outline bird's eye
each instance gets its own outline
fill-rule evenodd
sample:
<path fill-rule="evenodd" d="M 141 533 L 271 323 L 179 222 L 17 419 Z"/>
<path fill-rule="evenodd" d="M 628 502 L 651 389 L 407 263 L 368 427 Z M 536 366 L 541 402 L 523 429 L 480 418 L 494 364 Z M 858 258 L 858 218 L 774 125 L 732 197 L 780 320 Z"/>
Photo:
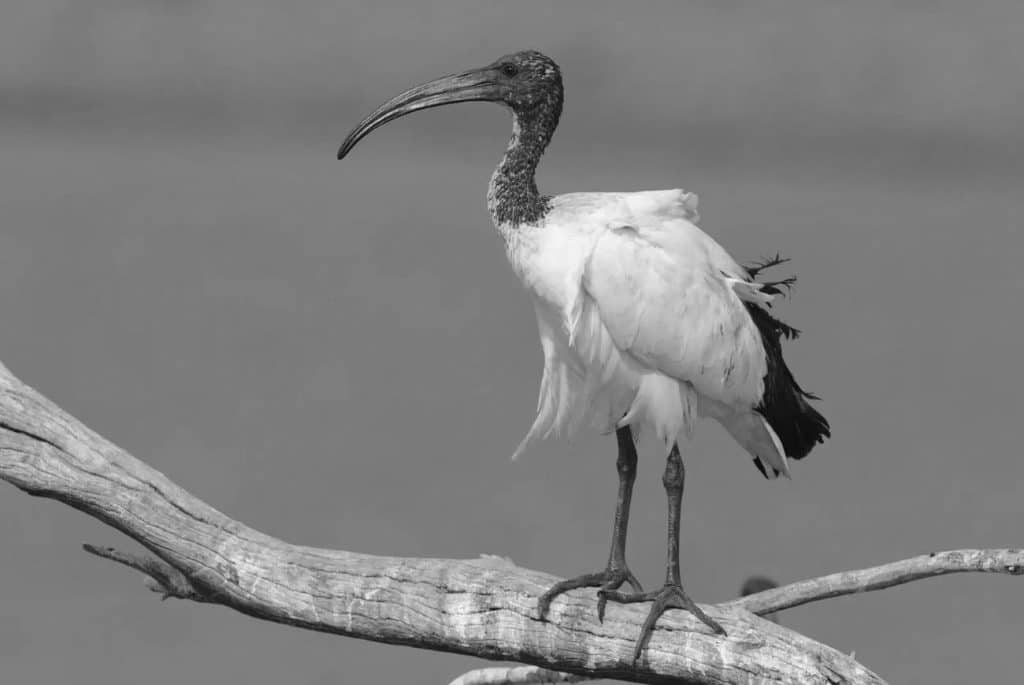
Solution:
<path fill-rule="evenodd" d="M 502 65 L 501 70 L 504 75 L 511 78 L 517 76 L 519 72 L 519 69 L 517 65 L 510 63 Z"/>

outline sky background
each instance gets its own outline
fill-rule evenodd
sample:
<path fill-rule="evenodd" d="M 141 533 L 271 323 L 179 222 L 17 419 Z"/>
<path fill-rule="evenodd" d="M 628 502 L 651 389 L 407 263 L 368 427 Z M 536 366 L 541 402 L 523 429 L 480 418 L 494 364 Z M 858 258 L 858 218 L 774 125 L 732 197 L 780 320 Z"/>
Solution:
<path fill-rule="evenodd" d="M 533 312 L 505 259 L 485 209 L 486 182 L 509 134 L 508 114 L 478 103 L 424 112 L 377 131 L 340 164 L 336 146 L 364 114 L 405 87 L 531 46 L 563 65 L 567 99 L 562 125 L 538 175 L 544 192 L 683 188 L 700 194 L 702 225 L 741 262 L 782 251 L 801 281 L 777 312 L 805 333 L 785 350 L 800 383 L 819 394 L 836 436 L 795 467 L 793 481 L 766 482 L 719 426 L 703 422 L 683 453 L 689 467 L 682 531 L 683 582 L 698 602 L 729 600 L 752 572 L 787 581 L 957 547 L 1022 546 L 1024 476 L 1021 449 L 1022 234 L 1024 5 L 1018 2 L 717 2 L 603 3 L 202 0 L 37 0 L 0 9 L 0 358 L 13 372 L 89 425 L 225 513 L 290 542 L 390 555 L 470 558 L 486 552 L 562 576 L 599 569 L 607 554 L 616 483 L 614 439 L 592 435 L 546 443 L 514 464 L 507 459 L 531 423 L 542 365 Z M 79 551 L 82 542 L 133 549 L 133 543 L 75 510 L 0 486 L 0 660 L 4 683 L 34 684 L 442 684 L 483 661 L 300 631 L 209 606 L 156 599 L 137 574 Z M 1019 682 L 1024 588 L 1016 578 L 964 574 L 786 611 L 783 623 L 849 653 L 893 683 Z M 648 443 L 641 452 L 628 557 L 646 586 L 662 580 L 665 517 L 661 457 Z"/>

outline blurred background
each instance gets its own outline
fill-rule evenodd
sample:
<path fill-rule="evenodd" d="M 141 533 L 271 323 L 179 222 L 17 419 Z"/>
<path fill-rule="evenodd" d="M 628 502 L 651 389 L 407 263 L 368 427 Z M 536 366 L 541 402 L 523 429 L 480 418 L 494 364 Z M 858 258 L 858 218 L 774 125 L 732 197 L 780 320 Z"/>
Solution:
<path fill-rule="evenodd" d="M 359 117 L 407 86 L 532 46 L 563 66 L 568 104 L 538 181 L 545 192 L 685 188 L 701 195 L 702 225 L 743 262 L 782 251 L 801 281 L 777 312 L 806 333 L 786 353 L 803 386 L 820 394 L 836 437 L 796 466 L 792 482 L 766 482 L 718 426 L 705 422 L 685 450 L 689 474 L 683 517 L 683 580 L 698 602 L 728 600 L 754 572 L 785 581 L 956 547 L 1021 546 L 1024 482 L 1019 436 L 1024 238 L 1021 234 L 1024 5 L 1009 0 L 845 3 L 810 1 L 610 3 L 165 0 L 37 0 L 0 9 L 0 357 L 15 373 L 92 427 L 231 516 L 291 542 L 391 555 L 467 557 L 490 553 L 563 576 L 598 569 L 606 558 L 616 484 L 614 440 L 592 435 L 545 444 L 514 464 L 507 459 L 532 420 L 542 361 L 533 316 L 485 213 L 485 185 L 509 134 L 509 115 L 486 104 L 442 108 L 402 120 L 374 134 L 340 164 L 336 146 Z M 346 639 L 265 623 L 216 607 L 156 600 L 136 574 L 80 552 L 80 542 L 133 548 L 115 532 L 58 503 L 33 499 L 6 485 L 0 488 L 0 654 L 4 683 L 103 683 L 444 683 L 482 661 Z M 1020 579 L 966 574 L 783 612 L 784 624 L 850 653 L 893 683 L 1018 682 L 1024 598 Z M 641 455 L 629 550 L 630 564 L 647 586 L 661 581 L 665 517 L 661 458 L 648 445 Z"/>

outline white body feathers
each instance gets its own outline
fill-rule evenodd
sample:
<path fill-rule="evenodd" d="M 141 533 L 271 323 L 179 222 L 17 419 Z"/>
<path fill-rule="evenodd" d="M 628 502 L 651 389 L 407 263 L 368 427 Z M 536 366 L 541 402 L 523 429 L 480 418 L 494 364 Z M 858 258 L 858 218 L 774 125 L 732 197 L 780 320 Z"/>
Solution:
<path fill-rule="evenodd" d="M 545 358 L 536 421 L 514 454 L 515 458 L 537 440 L 556 434 L 571 434 L 586 422 L 606 432 L 627 424 L 639 432 L 651 430 L 669 451 L 674 443 L 690 435 L 695 416 L 714 417 L 751 454 L 788 476 L 787 459 L 779 438 L 755 408 L 763 398 L 767 359 L 759 332 L 743 302 L 769 303 L 772 299 L 720 245 L 697 227 L 697 196 L 677 189 L 627 193 L 576 193 L 552 197 L 550 209 L 536 225 L 497 226 L 505 240 L 509 260 L 533 299 Z"/>

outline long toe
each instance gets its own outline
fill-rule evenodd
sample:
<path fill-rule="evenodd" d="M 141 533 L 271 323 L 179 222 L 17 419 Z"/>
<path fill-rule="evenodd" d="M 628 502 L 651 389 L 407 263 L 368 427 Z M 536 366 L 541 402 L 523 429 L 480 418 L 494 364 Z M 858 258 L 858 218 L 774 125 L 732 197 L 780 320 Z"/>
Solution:
<path fill-rule="evenodd" d="M 545 620 L 554 598 L 571 590 L 584 587 L 593 587 L 600 588 L 598 602 L 598 614 L 599 620 L 603 621 L 604 611 L 606 602 L 604 592 L 616 590 L 624 584 L 629 584 L 637 593 L 642 592 L 642 587 L 630 569 L 625 564 L 610 566 L 601 572 L 585 574 L 558 582 L 543 594 L 538 601 L 538 615 L 541 620 Z"/>
<path fill-rule="evenodd" d="M 689 598 L 680 585 L 668 584 L 659 590 L 642 593 L 602 592 L 603 596 L 608 600 L 620 603 L 634 603 L 648 601 L 653 602 L 635 645 L 633 657 L 634 662 L 638 661 L 641 654 L 652 634 L 658 618 L 667 610 L 671 608 L 676 608 L 689 611 L 698 619 L 710 628 L 716 634 L 725 635 L 726 632 L 721 625 L 712 619 Z"/>
<path fill-rule="evenodd" d="M 623 584 L 627 584 L 633 589 L 635 593 L 643 593 L 643 588 L 631 570 L 624 566 L 620 569 L 609 569 L 609 577 L 605 583 L 601 585 L 598 591 L 598 597 L 597 612 L 599 621 L 603 623 L 608 597 L 608 593 L 617 591 Z"/>

